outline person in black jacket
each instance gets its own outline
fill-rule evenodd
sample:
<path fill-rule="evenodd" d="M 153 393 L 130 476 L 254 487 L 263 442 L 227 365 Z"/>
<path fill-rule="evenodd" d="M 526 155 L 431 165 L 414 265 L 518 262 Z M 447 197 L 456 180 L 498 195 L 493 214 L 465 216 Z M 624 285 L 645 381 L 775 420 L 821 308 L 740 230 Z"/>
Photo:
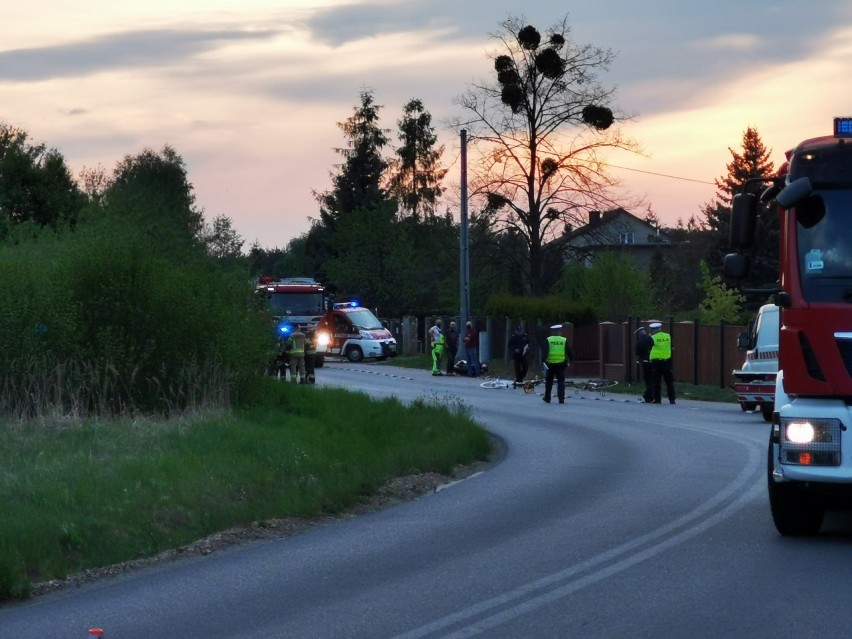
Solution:
<path fill-rule="evenodd" d="M 445 336 L 446 341 L 445 350 L 447 357 L 447 361 L 446 374 L 451 376 L 456 374 L 455 369 L 457 350 L 458 352 L 458 342 L 459 336 L 455 321 L 450 321 L 448 330 L 446 331 Z"/>
<path fill-rule="evenodd" d="M 508 348 L 513 360 L 515 373 L 515 383 L 523 382 L 528 370 L 527 356 L 529 348 L 529 340 L 527 335 L 520 325 L 515 328 L 514 334 L 509 339 L 508 344 Z"/>
<path fill-rule="evenodd" d="M 643 399 L 645 403 L 649 403 L 653 402 L 653 375 L 650 357 L 651 350 L 654 345 L 654 340 L 647 332 L 644 326 L 640 326 L 636 332 L 636 339 L 635 354 L 640 365 L 642 377 L 645 387 L 643 394 Z"/>

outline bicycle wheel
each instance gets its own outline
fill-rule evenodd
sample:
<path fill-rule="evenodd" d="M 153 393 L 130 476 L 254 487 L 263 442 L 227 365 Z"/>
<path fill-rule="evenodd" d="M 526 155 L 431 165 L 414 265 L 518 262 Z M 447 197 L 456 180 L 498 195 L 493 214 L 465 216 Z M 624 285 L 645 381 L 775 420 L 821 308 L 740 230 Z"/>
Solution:
<path fill-rule="evenodd" d="M 505 380 L 494 379 L 492 380 L 488 380 L 480 384 L 481 387 L 487 389 L 503 389 L 508 388 L 510 383 Z"/>

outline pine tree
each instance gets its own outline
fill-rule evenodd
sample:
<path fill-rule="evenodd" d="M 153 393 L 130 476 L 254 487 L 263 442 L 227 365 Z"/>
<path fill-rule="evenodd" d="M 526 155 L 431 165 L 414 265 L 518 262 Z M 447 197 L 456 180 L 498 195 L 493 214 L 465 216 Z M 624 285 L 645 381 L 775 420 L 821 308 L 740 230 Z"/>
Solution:
<path fill-rule="evenodd" d="M 445 147 L 441 146 L 436 147 L 437 138 L 431 123 L 431 114 L 426 110 L 420 100 L 412 99 L 404 107 L 403 116 L 399 121 L 399 139 L 402 144 L 396 151 L 397 159 L 391 163 L 388 191 L 397 198 L 399 209 L 409 212 L 414 219 L 434 214 L 438 199 L 442 193 L 441 181 L 448 171 L 440 166 L 440 159 Z"/>
<path fill-rule="evenodd" d="M 748 127 L 743 135 L 741 153 L 729 147 L 732 159 L 727 165 L 727 174 L 716 180 L 717 192 L 715 202 L 705 206 L 704 211 L 707 227 L 710 231 L 711 250 L 708 254 L 710 272 L 720 273 L 724 255 L 730 251 L 729 241 L 731 205 L 734 195 L 740 192 L 748 179 L 770 177 L 775 173 L 774 164 L 770 160 L 771 151 L 765 147 L 756 128 Z M 751 254 L 752 262 L 750 285 L 763 286 L 776 282 L 778 271 L 779 219 L 769 202 L 759 207 L 756 228 L 756 242 Z M 759 193 L 766 187 L 766 183 L 757 182 L 748 185 L 749 192 Z"/>

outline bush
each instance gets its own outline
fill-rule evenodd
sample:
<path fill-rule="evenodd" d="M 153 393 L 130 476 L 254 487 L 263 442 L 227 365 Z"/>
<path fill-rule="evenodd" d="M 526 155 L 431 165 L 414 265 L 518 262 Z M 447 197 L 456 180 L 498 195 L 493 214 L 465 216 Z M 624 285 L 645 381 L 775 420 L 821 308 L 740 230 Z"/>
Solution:
<path fill-rule="evenodd" d="M 8 247 L 0 258 L 0 335 L 6 346 L 0 356 L 0 414 L 27 416 L 38 414 L 113 414 L 154 411 L 165 413 L 206 404 L 226 405 L 236 390 L 263 369 L 268 359 L 267 328 L 264 315 L 250 307 L 251 287 L 247 271 L 222 268 L 200 251 L 186 253 L 179 262 L 160 255 L 142 234 L 107 217 L 63 234 L 44 233 L 33 240 Z"/>

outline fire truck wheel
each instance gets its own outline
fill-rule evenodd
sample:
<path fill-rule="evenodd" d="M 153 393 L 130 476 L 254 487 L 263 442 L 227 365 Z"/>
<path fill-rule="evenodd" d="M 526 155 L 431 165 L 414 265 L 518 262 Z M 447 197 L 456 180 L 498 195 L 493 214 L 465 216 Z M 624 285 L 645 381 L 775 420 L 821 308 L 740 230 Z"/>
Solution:
<path fill-rule="evenodd" d="M 322 355 L 315 355 L 314 358 L 314 367 L 317 368 L 322 368 L 324 364 L 324 356 Z"/>
<path fill-rule="evenodd" d="M 757 408 L 757 404 L 753 402 L 741 402 L 740 405 L 743 412 L 753 411 Z"/>
<path fill-rule="evenodd" d="M 772 477 L 773 461 L 773 447 L 770 442 L 768 460 L 768 493 L 772 517 L 777 530 L 783 536 L 808 536 L 817 534 L 821 528 L 825 510 L 824 506 L 797 486 L 790 483 L 776 483 Z"/>
<path fill-rule="evenodd" d="M 774 408 L 774 404 L 770 403 L 765 404 L 761 404 L 761 411 L 764 421 L 771 423 L 773 415 Z"/>
<path fill-rule="evenodd" d="M 363 352 L 359 346 L 351 346 L 347 351 L 346 355 L 349 361 L 355 363 L 359 362 L 363 360 Z"/>

